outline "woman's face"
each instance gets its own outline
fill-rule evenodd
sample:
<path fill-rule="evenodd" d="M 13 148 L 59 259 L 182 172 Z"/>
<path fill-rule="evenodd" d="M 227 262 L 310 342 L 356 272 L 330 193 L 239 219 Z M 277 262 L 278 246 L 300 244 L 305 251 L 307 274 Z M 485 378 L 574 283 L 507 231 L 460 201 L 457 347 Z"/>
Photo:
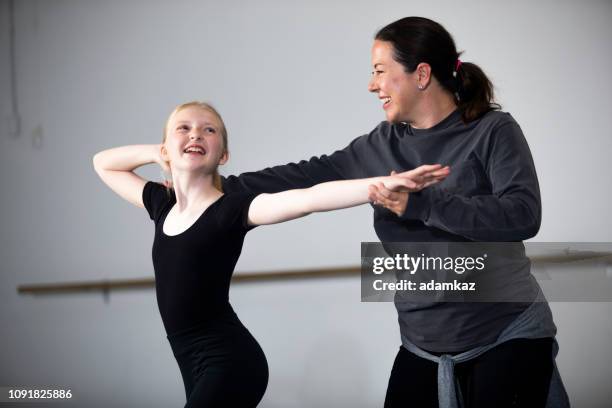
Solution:
<path fill-rule="evenodd" d="M 404 66 L 393 59 L 394 48 L 390 42 L 375 40 L 371 52 L 373 72 L 368 85 L 368 90 L 376 94 L 383 103 L 383 107 L 386 117 L 389 122 L 413 122 L 415 106 L 419 96 L 419 92 L 416 72 L 411 74 L 406 73 Z"/>
<path fill-rule="evenodd" d="M 223 139 L 221 133 L 221 125 L 214 114 L 197 106 L 189 106 L 174 114 L 168 122 L 166 138 L 162 152 L 166 160 L 170 162 L 171 168 L 191 171 L 196 170 L 201 170 L 211 174 L 219 164 L 224 164 L 227 160 L 227 154 L 223 145 Z"/>

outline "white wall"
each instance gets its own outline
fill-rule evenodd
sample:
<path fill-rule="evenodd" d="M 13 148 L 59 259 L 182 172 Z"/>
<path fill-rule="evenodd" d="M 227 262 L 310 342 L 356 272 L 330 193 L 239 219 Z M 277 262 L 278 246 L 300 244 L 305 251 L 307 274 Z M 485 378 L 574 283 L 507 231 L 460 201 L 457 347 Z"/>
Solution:
<path fill-rule="evenodd" d="M 607 121 L 612 111 L 611 3 L 602 1 L 569 2 L 337 1 L 187 2 L 133 1 L 16 1 L 18 96 L 22 125 L 19 137 L 8 135 L 8 2 L 0 2 L 0 172 L 3 176 L 0 293 L 0 322 L 3 329 L 0 351 L 0 385 L 55 385 L 73 388 L 76 406 L 178 406 L 184 397 L 179 372 L 164 335 L 152 290 L 111 293 L 109 304 L 96 294 L 35 297 L 17 295 L 18 284 L 152 276 L 150 253 L 153 227 L 145 213 L 117 199 L 97 179 L 91 165 L 92 154 L 107 147 L 131 143 L 158 143 L 166 116 L 177 103 L 199 98 L 215 103 L 229 127 L 232 158 L 223 173 L 232 174 L 331 152 L 371 129 L 384 117 L 377 98 L 367 93 L 370 42 L 377 28 L 406 15 L 423 15 L 441 22 L 454 36 L 459 49 L 465 50 L 462 60 L 480 63 L 496 85 L 500 102 L 519 121 L 530 144 L 537 165 L 543 197 L 544 219 L 537 241 L 612 241 L 608 158 L 612 149 L 612 139 Z M 359 279 L 342 279 L 234 285 L 230 296 L 238 313 L 263 346 L 272 372 L 263 407 L 381 406 L 399 339 L 393 304 L 360 303 Z M 255 230 L 248 235 L 237 271 L 251 271 L 358 264 L 360 241 L 376 241 L 369 208 L 364 207 Z M 575 407 L 605 407 L 612 398 L 608 380 L 612 375 L 610 303 L 553 303 L 561 350 L 558 363 Z M 156 178 L 158 169 L 149 168 L 142 173 Z"/>

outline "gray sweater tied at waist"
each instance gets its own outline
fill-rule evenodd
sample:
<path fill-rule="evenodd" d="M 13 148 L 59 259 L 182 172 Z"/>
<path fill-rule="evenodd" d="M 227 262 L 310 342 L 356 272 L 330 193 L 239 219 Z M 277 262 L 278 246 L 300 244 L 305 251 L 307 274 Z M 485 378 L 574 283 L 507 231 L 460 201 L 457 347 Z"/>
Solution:
<path fill-rule="evenodd" d="M 454 374 L 454 365 L 470 360 L 507 341 L 520 338 L 531 339 L 554 337 L 556 333 L 556 328 L 553 322 L 551 311 L 548 304 L 545 300 L 536 300 L 507 327 L 503 330 L 495 342 L 487 345 L 474 348 L 456 355 L 443 354 L 439 357 L 431 354 L 418 347 L 402 334 L 402 346 L 414 354 L 438 364 L 438 399 L 440 408 L 460 408 L 464 406 L 458 384 Z M 558 350 L 558 343 L 554 339 L 552 352 L 553 368 L 546 408 L 570 408 L 569 399 L 560 376 L 555 360 Z"/>

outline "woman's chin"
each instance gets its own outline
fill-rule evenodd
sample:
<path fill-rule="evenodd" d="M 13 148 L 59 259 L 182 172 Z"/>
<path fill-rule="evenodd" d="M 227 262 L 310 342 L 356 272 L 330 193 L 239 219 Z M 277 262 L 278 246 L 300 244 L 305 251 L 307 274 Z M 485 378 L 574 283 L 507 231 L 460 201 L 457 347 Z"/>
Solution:
<path fill-rule="evenodd" d="M 397 124 L 397 123 L 401 122 L 396 115 L 389 115 L 389 113 L 386 117 L 387 121 L 393 124 Z"/>
<path fill-rule="evenodd" d="M 399 117 L 396 111 L 395 111 L 391 108 L 390 108 L 386 110 L 385 111 L 386 120 L 391 123 L 396 123 L 400 122 Z"/>

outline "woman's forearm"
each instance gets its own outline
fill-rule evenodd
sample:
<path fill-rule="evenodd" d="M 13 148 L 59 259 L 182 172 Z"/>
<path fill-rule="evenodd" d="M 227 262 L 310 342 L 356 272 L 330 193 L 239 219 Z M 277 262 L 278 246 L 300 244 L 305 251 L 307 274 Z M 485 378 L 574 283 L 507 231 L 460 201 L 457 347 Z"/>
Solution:
<path fill-rule="evenodd" d="M 113 148 L 102 151 L 96 154 L 93 159 L 94 168 L 97 170 L 132 171 L 141 166 L 151 163 L 158 163 L 160 158 L 160 144 L 151 144 L 149 145 L 130 145 Z"/>

